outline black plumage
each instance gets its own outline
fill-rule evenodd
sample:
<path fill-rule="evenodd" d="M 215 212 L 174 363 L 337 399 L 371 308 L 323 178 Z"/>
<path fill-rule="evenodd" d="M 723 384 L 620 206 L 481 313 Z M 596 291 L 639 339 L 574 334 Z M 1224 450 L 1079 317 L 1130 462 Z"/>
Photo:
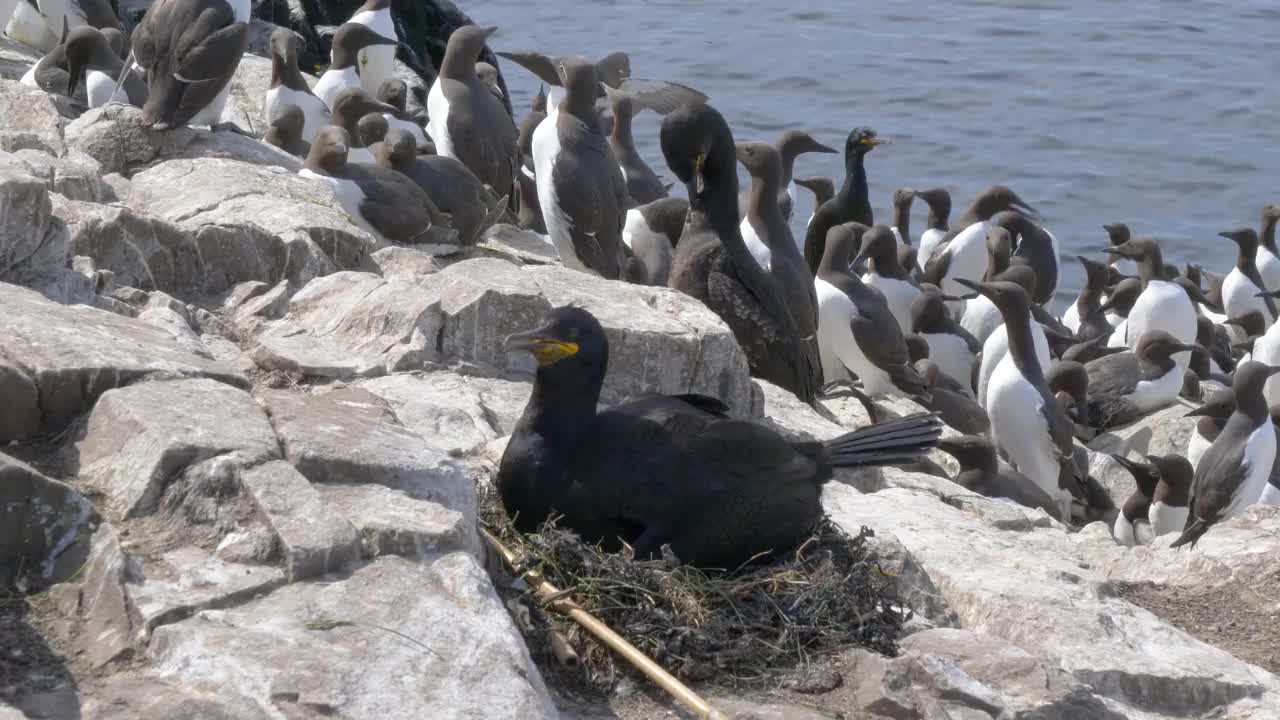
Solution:
<path fill-rule="evenodd" d="M 869 227 L 874 224 L 873 213 L 869 198 L 869 191 L 865 166 L 865 157 L 873 148 L 888 141 L 878 137 L 873 129 L 859 127 L 852 130 L 846 139 L 845 152 L 846 175 L 842 187 L 834 198 L 818 207 L 810 221 L 806 234 L 804 252 L 805 258 L 812 272 L 816 273 L 826 246 L 827 233 L 832 228 L 848 222 L 857 222 Z"/>
<path fill-rule="evenodd" d="M 806 403 L 814 403 L 822 378 L 819 355 L 805 342 L 776 282 L 762 269 L 748 251 L 740 234 L 737 207 L 738 188 L 735 144 L 729 127 L 718 111 L 706 104 L 685 107 L 665 117 L 661 131 L 661 144 L 666 161 L 677 178 L 686 184 L 690 210 L 673 260 L 669 286 L 700 300 L 725 320 L 746 355 L 752 374 L 789 390 Z"/>
<path fill-rule="evenodd" d="M 1114 329 L 1106 319 L 1105 312 L 1101 311 L 1102 298 L 1109 276 L 1109 266 L 1083 256 L 1076 256 L 1086 274 L 1086 281 L 1074 305 L 1076 310 L 1078 321 L 1076 336 L 1083 341 L 1092 339 L 1101 335 L 1110 336 Z"/>
<path fill-rule="evenodd" d="M 621 169 L 606 137 L 601 132 L 594 103 L 599 84 L 596 67 L 583 57 L 563 58 L 558 66 L 565 89 L 565 97 L 554 120 L 560 148 L 551 162 L 550 177 L 537 177 L 537 183 L 550 183 L 554 190 L 554 203 L 542 205 L 542 215 L 563 262 L 568 266 L 591 271 L 609 279 L 619 279 L 627 265 L 627 253 L 621 237 L 627 210 L 632 204 Z"/>
<path fill-rule="evenodd" d="M 501 197 L 506 197 L 512 210 L 519 212 L 515 186 L 520 160 L 517 129 L 506 107 L 475 74 L 475 63 L 485 49 L 486 41 L 495 28 L 482 29 L 473 25 L 464 25 L 450 35 L 437 80 L 438 92 L 448 101 L 446 117 L 431 117 L 433 138 L 439 150 L 445 147 L 443 138 L 437 135 L 447 135 L 450 154 L 455 157 Z"/>
<path fill-rule="evenodd" d="M 1030 218 L 1038 217 L 1036 211 L 1008 187 L 997 185 L 986 189 L 973 200 L 958 220 L 931 251 L 928 258 L 920 258 L 923 280 L 943 288 L 943 279 L 948 277 L 951 270 L 952 254 L 947 251 L 952 241 L 974 223 L 992 220 L 997 214 L 1008 211 L 1014 211 Z M 991 268 L 990 255 L 987 271 L 983 273 L 983 277 L 993 277 L 1003 271 L 1002 267 Z M 1010 235 L 1010 258 L 1017 240 L 1016 233 Z"/>
<path fill-rule="evenodd" d="M 1054 362 L 1046 374 L 1046 380 L 1052 393 L 1073 423 L 1077 437 L 1090 437 L 1092 433 L 1086 423 L 1087 418 L 1089 383 L 1089 375 L 1085 365 L 1078 361 L 1064 359 Z"/>
<path fill-rule="evenodd" d="M 912 364 L 905 337 L 880 291 L 865 284 L 851 268 L 851 261 L 861 244 L 863 235 L 871 230 L 858 223 L 846 223 L 832 229 L 827 238 L 825 251 L 815 277 L 845 295 L 851 304 L 849 318 L 829 316 L 833 323 L 847 322 L 857 349 L 875 369 L 883 372 L 892 386 L 904 394 L 928 399 L 927 383 Z M 820 326 L 820 343 L 828 355 L 837 359 L 845 370 L 859 374 L 831 343 L 837 332 L 828 335 Z M 875 377 L 859 377 L 868 393 L 878 395 L 888 391 Z"/>
<path fill-rule="evenodd" d="M 440 210 L 450 216 L 452 224 L 458 230 L 460 243 L 468 247 L 479 242 L 481 235 L 503 217 L 507 206 L 505 199 L 496 197 L 464 164 L 454 158 L 436 155 L 420 156 L 413 135 L 406 130 L 394 129 L 387 132 L 383 141 L 371 149 L 379 166 L 396 170 L 413 180 L 436 204 Z"/>
<path fill-rule="evenodd" d="M 646 204 L 667 196 L 667 186 L 661 181 L 636 149 L 632 133 L 633 117 L 638 111 L 643 110 L 629 94 L 619 90 L 607 89 L 613 116 L 612 128 L 608 139 L 614 155 L 624 174 L 627 191 L 635 204 Z"/>
<path fill-rule="evenodd" d="M 926 230 L 934 230 L 946 233 L 950 231 L 949 217 L 952 205 L 949 192 L 944 188 L 933 188 L 916 192 L 915 197 L 922 199 L 928 207 L 928 212 L 926 220 Z"/>
<path fill-rule="evenodd" d="M 279 148 L 297 157 L 305 159 L 310 151 L 310 144 L 301 138 L 305 124 L 305 117 L 303 111 L 295 104 L 289 103 L 282 106 L 271 120 L 270 125 L 263 138 L 264 142 Z"/>
<path fill-rule="evenodd" d="M 516 179 L 518 187 L 519 203 L 518 223 L 521 227 L 533 230 L 541 234 L 546 234 L 546 228 L 539 204 L 536 181 L 533 176 L 534 168 L 532 149 L 533 135 L 538 126 L 547 116 L 547 101 L 544 86 L 540 86 L 538 94 L 534 97 L 530 111 L 521 121 L 518 130 L 518 145 L 522 164 Z"/>
<path fill-rule="evenodd" d="M 990 420 L 985 410 L 972 398 L 972 392 L 967 386 L 944 374 L 936 363 L 928 359 L 921 359 L 914 363 L 915 370 L 924 378 L 928 392 L 923 398 L 919 398 L 925 408 L 937 413 L 947 425 L 961 432 L 971 434 L 986 434 L 990 428 Z"/>
<path fill-rule="evenodd" d="M 810 346 L 807 351 L 817 355 L 817 299 L 812 276 L 798 248 L 777 201 L 781 178 L 781 157 L 773 147 L 762 142 L 738 143 L 736 149 L 737 158 L 751 175 L 751 184 L 745 220 L 757 237 L 770 251 L 769 273 L 777 285 L 800 333 L 802 342 Z"/>
<path fill-rule="evenodd" d="M 1093 428 L 1104 429 L 1124 425 L 1174 401 L 1183 384 L 1178 383 L 1175 390 L 1163 398 L 1157 390 L 1140 391 L 1141 383 L 1156 383 L 1169 373 L 1180 373 L 1172 356 L 1178 353 L 1192 351 L 1197 346 L 1182 343 L 1168 333 L 1158 330 L 1150 330 L 1137 341 L 1133 351 L 1114 354 L 1093 360 L 1084 366 L 1088 376 L 1088 424 Z"/>
<path fill-rule="evenodd" d="M 1052 298 L 1058 285 L 1059 271 L 1052 238 L 1042 226 L 1024 213 L 1006 209 L 990 218 L 991 226 L 1004 227 L 1016 241 L 1009 262 L 1023 262 L 1034 270 L 1037 278 L 1036 289 L 1032 296 L 1032 301 L 1038 305 L 1044 305 Z"/>
<path fill-rule="evenodd" d="M 375 165 L 347 163 L 347 154 L 350 141 L 347 131 L 340 127 L 330 125 L 323 128 L 316 135 L 304 164 L 305 169 L 317 175 L 354 183 L 364 195 L 354 213 L 348 208 L 350 213 L 388 241 L 408 245 L 438 245 L 456 247 L 457 234 L 448 215 L 440 211 L 429 195 L 412 180 L 399 172 Z"/>
<path fill-rule="evenodd" d="M 1220 433 L 1201 458 L 1196 468 L 1190 496 L 1189 511 L 1183 533 L 1170 545 L 1175 548 L 1188 544 L 1194 545 L 1217 521 L 1233 516 L 1257 501 L 1266 483 L 1265 477 L 1261 484 L 1251 483 L 1259 471 L 1270 474 L 1271 468 L 1252 468 L 1248 452 L 1250 435 L 1260 431 L 1274 432 L 1269 426 L 1271 421 L 1263 391 L 1266 380 L 1280 371 L 1280 367 L 1273 367 L 1251 361 L 1243 364 L 1236 370 L 1232 387 L 1236 406 Z"/>
<path fill-rule="evenodd" d="M 1086 363 L 1094 359 L 1125 351 L 1128 349 L 1122 346 L 1108 347 L 1109 335 L 1100 335 L 1090 340 L 1077 343 L 1068 348 L 1061 356 L 1062 361 L 1072 361 L 1080 363 Z"/>
<path fill-rule="evenodd" d="M 930 344 L 930 355 L 936 354 L 932 345 L 937 344 L 939 350 L 952 356 L 956 354 L 953 347 L 947 347 L 954 344 L 953 338 L 963 342 L 968 353 L 968 369 L 962 373 L 958 367 L 950 367 L 951 378 L 962 385 L 968 387 L 968 394 L 972 395 L 971 378 L 977 355 L 982 351 L 982 343 L 971 333 L 960 325 L 946 306 L 946 302 L 958 299 L 944 294 L 935 286 L 926 283 L 921 286 L 921 294 L 913 300 L 911 307 L 911 321 L 910 332 L 920 337 Z"/>
<path fill-rule="evenodd" d="M 978 283 L 957 277 L 957 282 L 988 297 L 1000 311 L 1008 331 L 1010 356 L 1017 371 L 1040 397 L 1039 415 L 1045 422 L 1044 432 L 1060 465 L 1058 487 L 1067 489 L 1075 499 L 1088 501 L 1087 475 L 1081 476 L 1074 464 L 1073 424 L 1050 390 L 1047 380 L 1034 352 L 1034 342 L 1031 330 L 1031 322 L 1034 316 L 1029 295 L 1021 285 L 1007 281 Z M 996 417 L 993 428 L 998 434 L 1000 418 Z M 994 398 L 988 397 L 988 403 L 994 402 Z M 1010 448 L 1001 446 L 1006 453 Z"/>
<path fill-rule="evenodd" d="M 584 309 L 563 306 L 551 311 L 543 328 L 509 337 L 507 349 L 531 352 L 539 364 L 532 395 L 504 453 L 496 484 L 507 512 L 521 531 L 531 532 L 553 514 L 587 540 L 616 548 L 623 540 L 641 557 L 652 556 L 667 544 L 681 561 L 704 567 L 735 567 L 760 555 L 788 550 L 804 537 L 821 517 L 821 485 L 831 478 L 833 468 L 901 462 L 916 458 L 935 444 L 942 427 L 933 415 L 918 415 L 858 430 L 824 442 L 791 442 L 764 425 L 728 418 L 726 406 L 711 397 L 646 395 L 600 412 L 596 409 L 609 358 L 609 343 L 598 321 Z"/>
<path fill-rule="evenodd" d="M 959 462 L 960 470 L 953 479 L 956 484 L 986 497 L 997 498 L 1006 498 L 1026 507 L 1042 509 L 1052 517 L 1061 521 L 1067 521 L 1052 498 L 1028 478 L 1011 467 L 1000 465 L 995 448 L 989 440 L 975 434 L 943 438 L 937 442 L 938 449 L 952 456 Z"/>
<path fill-rule="evenodd" d="M 990 220 L 999 213 L 1007 211 L 1014 211 L 1033 218 L 1038 216 L 1037 211 L 1008 186 L 996 185 L 988 188 L 977 195 L 952 227 L 947 238 L 949 240 L 975 222 Z"/>
<path fill-rule="evenodd" d="M 893 220 L 892 227 L 896 229 L 898 237 L 905 246 L 912 246 L 910 230 L 910 213 L 915 197 L 915 191 L 910 188 L 898 188 L 894 193 L 892 200 L 893 210 Z"/>
<path fill-rule="evenodd" d="M 248 19 L 237 21 L 230 5 L 224 0 L 165 0 L 150 7 L 132 34 L 132 45 L 135 61 L 145 70 L 150 93 L 143 108 L 143 121 L 157 130 L 183 126 L 207 113 L 210 125 L 219 121 L 212 117 L 212 106 L 232 77 L 246 49 L 249 38 Z"/>

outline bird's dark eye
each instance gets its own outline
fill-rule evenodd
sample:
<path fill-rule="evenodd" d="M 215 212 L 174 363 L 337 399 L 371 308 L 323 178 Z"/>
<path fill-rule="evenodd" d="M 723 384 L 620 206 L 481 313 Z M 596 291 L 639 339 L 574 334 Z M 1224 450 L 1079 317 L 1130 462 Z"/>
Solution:
<path fill-rule="evenodd" d="M 579 336 L 579 329 L 575 327 L 569 329 L 569 335 L 570 339 L 576 340 Z"/>

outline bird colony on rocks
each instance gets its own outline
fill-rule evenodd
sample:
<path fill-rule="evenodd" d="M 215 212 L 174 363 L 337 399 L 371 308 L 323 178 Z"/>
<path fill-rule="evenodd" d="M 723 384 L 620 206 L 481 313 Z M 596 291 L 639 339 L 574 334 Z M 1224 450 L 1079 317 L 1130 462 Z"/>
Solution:
<path fill-rule="evenodd" d="M 609 553 L 712 570 L 783 559 L 827 517 L 851 535 L 875 529 L 875 550 L 912 619 L 891 659 L 854 649 L 834 661 L 848 691 L 762 698 L 777 712 L 909 717 L 1277 718 L 1280 497 L 1279 206 L 1213 240 L 1236 257 L 1226 274 L 1168 264 L 1156 239 L 1101 222 L 1082 291 L 1059 318 L 1048 310 L 1062 276 L 1060 242 L 1030 201 L 1000 184 L 955 207 L 941 177 L 892 191 L 892 222 L 873 218 L 873 153 L 893 152 L 889 137 L 858 125 L 841 142 L 792 128 L 772 142 L 738 139 L 712 99 L 681 83 L 633 77 L 626 52 L 592 61 L 568 48 L 523 49 L 517 33 L 465 24 L 452 31 L 430 85 L 407 68 L 405 27 L 390 0 L 368 0 L 330 34 L 327 67 L 300 64 L 310 38 L 255 18 L 250 0 L 157 0 L 127 30 L 106 0 L 0 1 L 0 355 L 0 718 L 558 717 L 557 700 L 526 646 L 505 575 L 491 581 L 477 524 L 477 484 L 493 489 L 518 532 L 535 533 L 548 518 Z M 1189 594 L 1215 601 L 1262 639 L 1217 632 L 1174 602 Z M 513 119 L 497 62 L 534 74 L 544 85 L 528 114 Z M 646 111 L 662 115 L 659 159 L 638 152 L 631 118 Z M 844 153 L 843 179 L 805 176 L 805 153 Z M 802 236 L 790 230 L 801 187 L 816 200 Z M 912 233 L 915 200 L 928 208 L 922 232 Z M 724 695 L 724 707 L 761 707 Z"/>

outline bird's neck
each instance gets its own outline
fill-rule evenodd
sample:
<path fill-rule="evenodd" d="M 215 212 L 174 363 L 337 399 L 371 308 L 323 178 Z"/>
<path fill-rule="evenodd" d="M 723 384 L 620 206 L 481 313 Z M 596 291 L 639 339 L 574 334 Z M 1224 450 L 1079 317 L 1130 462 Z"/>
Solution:
<path fill-rule="evenodd" d="M 780 187 L 785 187 L 790 184 L 793 178 L 794 170 L 794 164 L 797 156 L 793 151 L 787 150 L 780 150 L 779 153 L 781 164 Z"/>
<path fill-rule="evenodd" d="M 585 92 L 580 89 L 576 89 L 572 91 L 566 90 L 565 98 L 561 103 L 560 111 L 579 119 L 591 129 L 599 131 L 599 116 L 595 108 L 595 96 L 589 92 Z"/>
<path fill-rule="evenodd" d="M 1100 309 L 1107 276 L 1100 272 L 1087 271 L 1085 285 L 1077 299 L 1076 304 L 1079 316 L 1079 320 L 1083 323 L 1087 318 Z"/>
<path fill-rule="evenodd" d="M 949 211 L 945 214 L 940 214 L 930 205 L 926 222 L 929 229 L 933 229 L 945 232 L 949 230 L 949 225 L 948 221 Z"/>
<path fill-rule="evenodd" d="M 775 219 L 782 222 L 781 210 L 778 205 L 778 194 L 780 183 L 778 177 L 760 176 L 753 175 L 749 192 L 749 204 L 753 211 L 767 222 Z M 771 218 L 775 213 L 778 218 Z"/>
<path fill-rule="evenodd" d="M 910 206 L 901 204 L 895 204 L 894 213 L 894 225 L 898 230 L 903 242 L 909 246 L 911 243 L 909 227 L 910 221 Z"/>
<path fill-rule="evenodd" d="M 272 72 L 270 86 L 274 87 L 282 85 L 294 89 L 303 89 L 307 87 L 296 64 L 277 54 L 272 53 Z"/>
<path fill-rule="evenodd" d="M 690 224 L 696 220 L 703 226 L 714 230 L 723 236 L 725 230 L 732 229 L 736 232 L 740 221 L 738 214 L 738 185 L 736 159 L 731 147 L 727 155 L 720 147 L 714 147 L 708 154 L 701 168 L 701 177 L 694 177 L 688 188 Z M 702 188 L 697 187 L 700 179 Z"/>
<path fill-rule="evenodd" d="M 1236 411 L 1229 417 L 1223 428 L 1224 433 L 1240 432 L 1246 436 L 1271 419 L 1264 402 L 1260 397 L 1243 402 L 1238 402 Z"/>
<path fill-rule="evenodd" d="M 844 244 L 838 243 L 828 243 L 820 261 L 815 275 L 827 277 L 839 276 L 851 278 L 855 283 L 861 284 L 861 279 L 857 275 L 850 271 L 851 254 Z"/>
<path fill-rule="evenodd" d="M 1256 247 L 1253 247 L 1246 243 L 1242 243 L 1238 250 L 1236 264 L 1236 268 L 1252 280 L 1252 276 L 1257 273 L 1255 259 Z"/>
<path fill-rule="evenodd" d="M 272 70 L 270 82 L 270 87 L 274 87 L 283 84 L 284 79 L 288 62 L 282 57 L 276 53 L 272 53 Z"/>
<path fill-rule="evenodd" d="M 846 177 L 839 193 L 843 204 L 856 201 L 867 202 L 868 190 L 867 177 L 865 167 L 865 154 L 856 154 L 846 162 Z"/>
<path fill-rule="evenodd" d="M 1276 239 L 1276 231 L 1278 218 L 1269 216 L 1264 218 L 1260 234 L 1260 244 L 1273 254 L 1280 254 L 1280 250 L 1277 250 Z"/>
<path fill-rule="evenodd" d="M 556 450 L 567 450 L 573 448 L 595 416 L 599 397 L 602 378 L 593 381 L 585 376 L 554 372 L 539 368 L 532 393 L 520 422 L 526 429 L 535 433 Z"/>
<path fill-rule="evenodd" d="M 708 230 L 716 235 L 728 256 L 739 273 L 750 274 L 754 271 L 765 272 L 751 254 L 742 238 L 735 197 L 730 204 L 720 201 L 717 207 L 710 207 L 691 200 L 687 223 L 690 227 Z"/>
<path fill-rule="evenodd" d="M 723 197 L 717 197 L 725 193 L 708 189 L 701 194 L 691 194 L 689 204 L 688 223 L 697 227 L 710 229 L 721 234 L 726 230 L 732 228 L 736 229 L 740 221 L 735 208 L 730 208 Z"/>
<path fill-rule="evenodd" d="M 1101 303 L 1101 288 L 1087 284 L 1077 299 L 1076 306 L 1079 320 L 1082 323 L 1100 309 Z"/>
<path fill-rule="evenodd" d="M 1141 259 L 1138 263 L 1139 276 L 1142 282 L 1144 288 L 1151 282 L 1155 280 L 1164 280 L 1164 266 L 1161 252 L 1157 249 L 1154 249 Z"/>
<path fill-rule="evenodd" d="M 1035 350 L 1035 340 L 1031 325 L 1033 321 L 1028 308 L 1016 308 L 1004 312 L 1004 319 L 1007 330 L 1010 353 L 1015 365 L 1023 375 L 1034 383 L 1044 384 L 1043 372 Z M 1014 347 L 1030 349 L 1030 353 L 1013 352 Z"/>

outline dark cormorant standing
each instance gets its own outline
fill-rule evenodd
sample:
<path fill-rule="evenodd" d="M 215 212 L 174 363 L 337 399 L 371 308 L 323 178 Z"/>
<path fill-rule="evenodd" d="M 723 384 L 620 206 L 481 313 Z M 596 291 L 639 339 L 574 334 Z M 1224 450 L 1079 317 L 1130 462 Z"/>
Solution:
<path fill-rule="evenodd" d="M 496 481 L 505 509 L 521 532 L 532 532 L 551 515 L 587 540 L 615 547 L 623 540 L 641 557 L 650 557 L 666 545 L 684 562 L 704 567 L 734 568 L 765 552 L 789 550 L 806 535 L 821 517 L 821 485 L 831 478 L 833 468 L 910 461 L 935 445 L 942 425 L 933 414 L 917 415 L 861 429 L 824 442 L 790 442 L 769 427 L 726 417 L 727 407 L 714 397 L 645 395 L 598 413 L 597 405 L 608 362 L 608 340 L 598 321 L 584 308 L 562 307 L 551 310 L 543 327 L 509 337 L 506 348 L 531 352 L 538 364 L 532 395 L 508 443 Z"/>
<path fill-rule="evenodd" d="M 852 130 L 846 139 L 845 150 L 846 177 L 840 190 L 835 197 L 818 208 L 811 219 L 806 234 L 804 254 L 812 272 L 816 273 L 826 246 L 827 233 L 833 227 L 849 222 L 857 222 L 869 227 L 874 224 L 872 208 L 870 202 L 864 161 L 866 154 L 876 146 L 889 142 L 878 137 L 873 129 L 859 127 Z"/>
<path fill-rule="evenodd" d="M 668 286 L 700 300 L 726 322 L 747 357 L 752 374 L 793 392 L 804 402 L 813 404 L 821 383 L 821 366 L 814 345 L 803 341 L 804 336 L 793 317 L 776 282 L 753 258 L 741 237 L 737 207 L 738 186 L 736 149 L 731 131 L 720 113 L 708 105 L 684 106 L 666 117 L 661 127 L 661 145 L 668 166 L 687 187 L 690 209 L 673 260 Z"/>

